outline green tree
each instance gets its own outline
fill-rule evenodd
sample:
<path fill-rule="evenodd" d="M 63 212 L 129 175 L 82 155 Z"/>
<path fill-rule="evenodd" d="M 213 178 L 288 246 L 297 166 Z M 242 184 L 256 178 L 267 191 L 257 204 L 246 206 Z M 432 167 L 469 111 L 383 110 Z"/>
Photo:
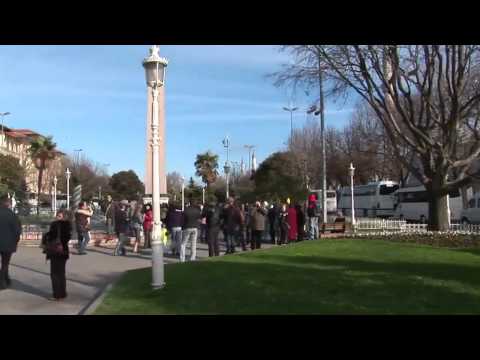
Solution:
<path fill-rule="evenodd" d="M 196 184 L 193 178 L 194 177 L 191 177 L 188 183 L 188 185 L 185 189 L 185 197 L 186 201 L 190 200 L 201 201 L 202 199 L 202 187 Z"/>
<path fill-rule="evenodd" d="M 0 195 L 4 195 L 8 193 L 15 194 L 17 199 L 22 199 L 25 194 L 25 170 L 20 164 L 19 160 L 13 156 L 0 154 Z"/>
<path fill-rule="evenodd" d="M 214 154 L 208 151 L 202 154 L 198 154 L 195 163 L 196 172 L 196 176 L 201 177 L 204 184 L 209 188 L 211 184 L 217 180 L 218 174 L 218 155 Z"/>
<path fill-rule="evenodd" d="M 145 193 L 145 189 L 144 185 L 140 180 L 137 175 L 132 169 L 128 171 L 123 171 L 113 174 L 110 180 L 110 186 L 113 192 L 113 197 L 118 200 L 126 199 L 129 200 L 136 200 Z"/>
<path fill-rule="evenodd" d="M 273 154 L 264 161 L 260 165 L 254 176 L 255 190 L 256 197 L 263 200 L 284 201 L 289 198 L 293 201 L 301 201 L 306 198 L 307 192 L 302 178 L 297 170 L 296 157 L 290 152 L 278 152 Z"/>
<path fill-rule="evenodd" d="M 53 141 L 52 136 L 45 137 L 41 136 L 32 141 L 28 150 L 30 156 L 35 166 L 38 171 L 38 180 L 37 195 L 37 199 L 40 199 L 40 195 L 42 186 L 43 174 L 44 170 L 48 167 L 50 161 L 54 160 L 57 156 L 56 145 Z M 37 214 L 39 214 L 40 200 L 37 203 Z"/>

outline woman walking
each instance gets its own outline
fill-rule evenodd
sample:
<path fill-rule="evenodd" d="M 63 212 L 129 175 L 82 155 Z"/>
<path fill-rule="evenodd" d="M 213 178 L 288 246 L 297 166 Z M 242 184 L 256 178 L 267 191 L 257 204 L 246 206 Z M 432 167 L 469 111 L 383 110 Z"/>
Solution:
<path fill-rule="evenodd" d="M 131 222 L 132 224 L 135 237 L 134 249 L 133 250 L 134 253 L 138 253 L 138 248 L 141 240 L 143 228 L 144 218 L 144 216 L 142 212 L 142 204 L 139 202 L 137 202 L 133 211 L 132 214 Z"/>
<path fill-rule="evenodd" d="M 125 245 L 129 240 L 129 236 L 130 218 L 129 220 L 127 205 L 128 207 L 128 201 L 124 200 L 120 204 L 119 208 L 115 215 L 115 222 L 116 232 L 118 236 L 118 241 L 115 249 L 113 255 L 116 256 L 120 254 L 125 257 L 126 251 Z"/>
<path fill-rule="evenodd" d="M 151 246 L 151 237 L 153 226 L 153 213 L 152 208 L 150 204 L 146 204 L 145 207 L 144 218 L 143 222 L 144 236 L 144 249 L 150 248 Z"/>
<path fill-rule="evenodd" d="M 55 222 L 51 222 L 49 231 L 42 240 L 42 243 L 47 260 L 50 260 L 51 276 L 53 295 L 54 296 L 48 300 L 57 301 L 61 301 L 67 297 L 66 286 L 66 277 L 65 272 L 66 266 L 66 262 L 69 258 L 69 249 L 68 244 L 71 238 L 71 225 L 63 211 L 58 211 Z"/>

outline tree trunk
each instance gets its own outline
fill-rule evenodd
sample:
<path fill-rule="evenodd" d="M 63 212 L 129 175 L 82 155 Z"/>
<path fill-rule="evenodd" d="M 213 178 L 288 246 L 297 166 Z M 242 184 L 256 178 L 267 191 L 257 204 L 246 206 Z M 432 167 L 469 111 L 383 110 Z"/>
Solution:
<path fill-rule="evenodd" d="M 448 207 L 447 203 L 448 199 L 447 195 L 441 196 L 434 194 L 430 197 L 429 208 L 429 230 L 434 231 L 445 231 L 449 230 Z"/>
<path fill-rule="evenodd" d="M 460 188 L 460 192 L 462 199 L 462 209 L 467 209 L 468 205 L 468 196 L 467 187 L 463 186 L 465 187 Z"/>
<path fill-rule="evenodd" d="M 40 196 L 42 184 L 43 176 L 43 167 L 42 167 L 38 169 L 39 171 L 38 177 L 37 196 L 37 216 L 40 215 Z"/>

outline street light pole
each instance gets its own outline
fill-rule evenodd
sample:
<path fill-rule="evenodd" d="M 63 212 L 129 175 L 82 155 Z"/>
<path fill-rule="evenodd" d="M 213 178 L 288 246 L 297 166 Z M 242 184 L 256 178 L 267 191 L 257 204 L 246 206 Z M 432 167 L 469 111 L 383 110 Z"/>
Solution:
<path fill-rule="evenodd" d="M 248 167 L 248 172 L 251 173 L 251 152 L 253 148 L 254 150 L 255 146 L 253 145 L 244 145 L 244 147 L 248 149 L 249 153 L 249 156 L 248 160 L 249 158 Z"/>
<path fill-rule="evenodd" d="M 68 167 L 66 170 L 67 188 L 67 209 L 70 210 L 70 191 L 69 193 L 70 187 L 70 177 L 71 173 Z"/>
<path fill-rule="evenodd" d="M 3 112 L 5 113 L 0 113 L 0 116 L 2 120 L 1 119 L 1 123 L 2 135 L 4 132 L 4 117 L 8 115 L 12 115 L 11 114 L 10 112 Z"/>
<path fill-rule="evenodd" d="M 165 283 L 164 278 L 163 245 L 161 233 L 160 196 L 160 158 L 159 154 L 160 142 L 165 140 L 160 138 L 159 129 L 159 87 L 164 86 L 165 74 L 165 69 L 168 64 L 168 60 L 159 56 L 159 46 L 153 45 L 150 50 L 150 56 L 143 61 L 143 65 L 146 71 L 147 86 L 151 88 L 153 101 L 152 108 L 152 138 L 151 142 L 152 154 L 152 202 L 153 211 L 152 248 L 152 287 L 155 289 L 160 289 L 164 287 Z"/>
<path fill-rule="evenodd" d="M 55 175 L 53 180 L 54 186 L 54 202 L 53 200 L 54 208 L 54 214 L 58 213 L 57 212 L 57 184 L 58 180 L 56 175 Z"/>
<path fill-rule="evenodd" d="M 186 178 L 182 177 L 182 186 L 181 190 L 182 204 L 182 213 L 185 209 L 185 198 L 184 194 L 185 188 L 185 179 Z"/>
<path fill-rule="evenodd" d="M 205 186 L 203 186 L 202 189 L 202 204 L 205 205 Z"/>
<path fill-rule="evenodd" d="M 352 228 L 354 232 L 355 230 L 355 225 L 356 223 L 355 218 L 355 214 L 354 195 L 354 176 L 355 168 L 354 168 L 352 163 L 351 163 L 349 168 L 351 188 L 351 208 Z"/>
<path fill-rule="evenodd" d="M 293 141 L 293 112 L 298 110 L 298 107 L 294 107 L 292 108 L 288 107 L 284 107 L 283 110 L 290 112 L 291 118 L 291 128 L 290 141 L 290 145 L 292 145 Z"/>
<path fill-rule="evenodd" d="M 230 170 L 229 161 L 229 143 L 230 145 L 228 134 L 224 140 L 223 139 L 223 144 L 226 149 L 227 155 L 227 159 L 224 167 L 224 171 L 226 176 L 226 198 L 228 201 L 229 195 L 229 174 Z"/>
<path fill-rule="evenodd" d="M 326 147 L 325 130 L 324 107 L 323 79 L 323 74 L 319 60 L 319 80 L 320 102 L 320 106 L 321 128 L 322 154 L 322 197 L 323 205 L 322 203 L 323 211 L 323 223 L 327 223 L 327 211 L 326 186 L 327 188 L 326 181 Z"/>
<path fill-rule="evenodd" d="M 229 179 L 230 167 L 228 163 L 229 162 L 226 162 L 224 167 L 224 171 L 226 176 L 226 199 L 228 202 L 229 196 Z"/>
<path fill-rule="evenodd" d="M 75 158 L 75 165 L 78 166 L 80 161 L 80 152 L 84 151 L 82 150 L 84 149 L 75 149 L 74 152 L 76 153 Z"/>
<path fill-rule="evenodd" d="M 1 119 L 2 138 L 2 145 L 4 141 L 5 141 L 4 136 L 4 117 L 11 114 L 10 112 L 3 112 L 5 113 L 0 113 Z"/>

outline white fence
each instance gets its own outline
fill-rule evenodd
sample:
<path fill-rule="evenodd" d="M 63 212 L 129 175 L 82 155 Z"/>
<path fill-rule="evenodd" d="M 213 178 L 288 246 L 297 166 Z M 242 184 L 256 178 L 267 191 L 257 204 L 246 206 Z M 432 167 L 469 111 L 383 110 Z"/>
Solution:
<path fill-rule="evenodd" d="M 355 231 L 371 231 L 394 232 L 427 232 L 427 224 L 413 223 L 408 223 L 404 220 L 396 220 L 374 219 L 369 219 L 365 218 L 356 220 Z M 480 225 L 464 224 L 451 224 L 450 231 L 463 232 L 476 233 L 480 233 Z"/>
<path fill-rule="evenodd" d="M 452 231 L 463 232 L 476 233 L 480 233 L 480 225 L 466 224 L 451 224 L 450 229 Z"/>

